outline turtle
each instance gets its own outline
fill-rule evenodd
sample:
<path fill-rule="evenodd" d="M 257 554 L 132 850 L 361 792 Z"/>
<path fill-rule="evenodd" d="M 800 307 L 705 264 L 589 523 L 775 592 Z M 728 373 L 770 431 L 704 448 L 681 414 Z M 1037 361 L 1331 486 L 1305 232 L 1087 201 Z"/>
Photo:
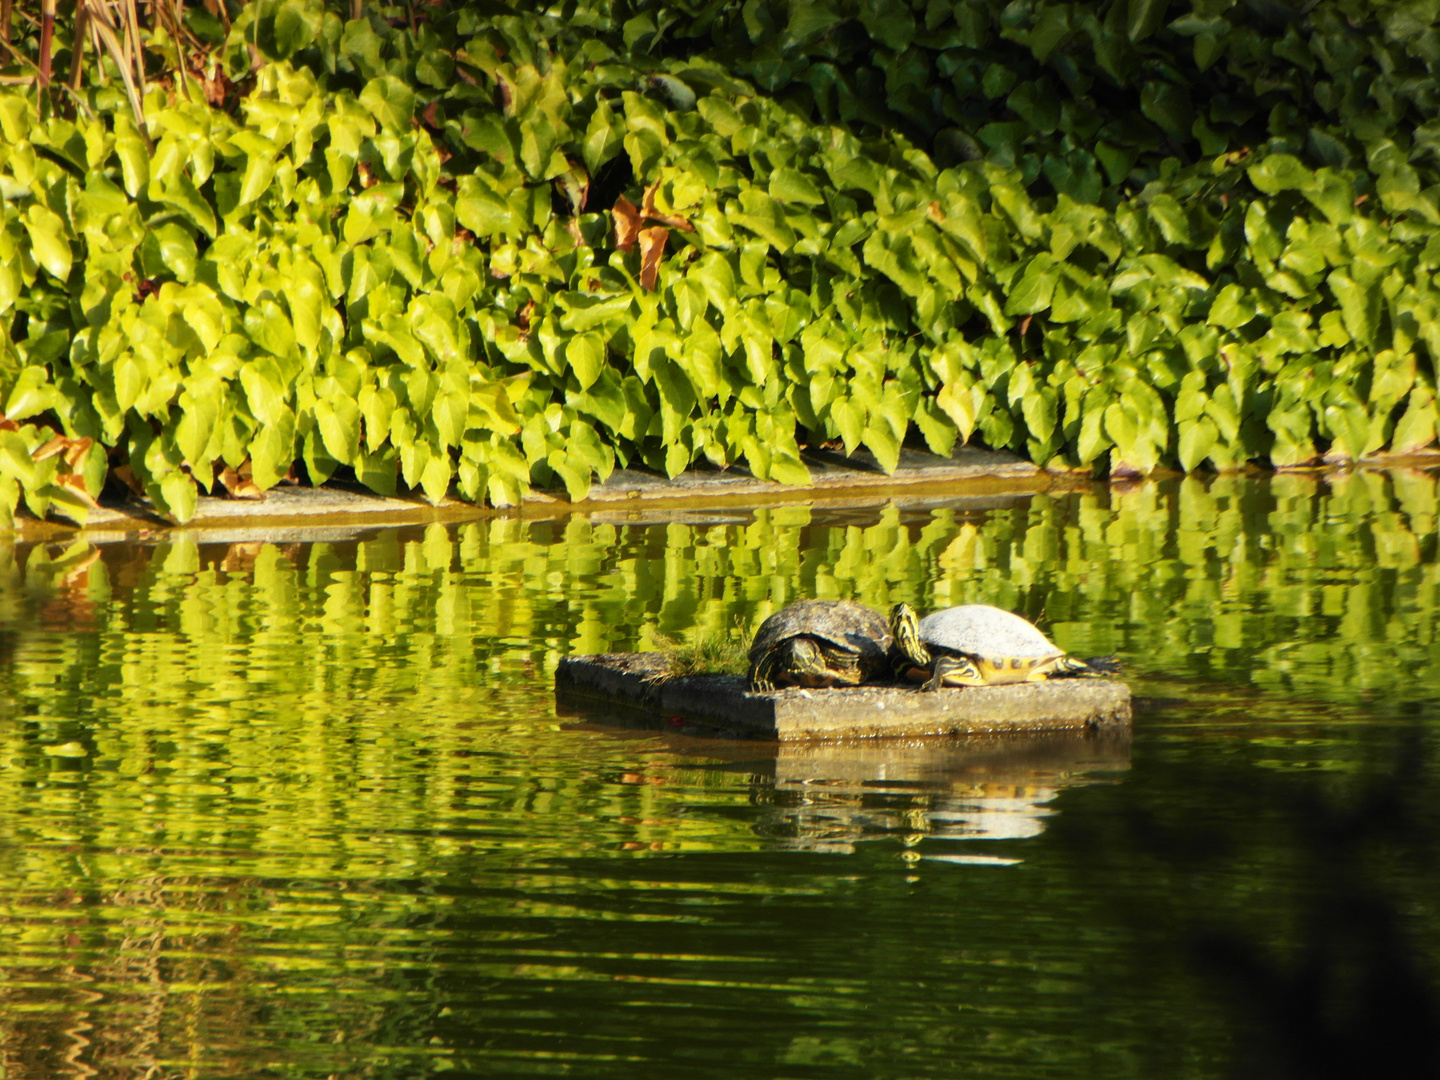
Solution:
<path fill-rule="evenodd" d="M 934 612 L 919 621 L 910 605 L 901 602 L 892 609 L 890 620 L 892 639 L 892 667 L 898 680 L 924 682 L 924 690 L 936 690 L 943 686 L 971 687 L 1037 681 L 1065 677 L 1101 677 L 1118 673 L 1120 668 L 1114 657 L 1099 657 L 1083 661 L 1069 657 L 1024 617 L 989 605 L 963 605 Z"/>
<path fill-rule="evenodd" d="M 748 684 L 753 691 L 771 691 L 778 686 L 829 687 L 855 686 L 889 675 L 892 638 L 883 615 L 857 602 L 813 600 L 796 601 L 765 620 L 756 634 L 749 651 Z"/>

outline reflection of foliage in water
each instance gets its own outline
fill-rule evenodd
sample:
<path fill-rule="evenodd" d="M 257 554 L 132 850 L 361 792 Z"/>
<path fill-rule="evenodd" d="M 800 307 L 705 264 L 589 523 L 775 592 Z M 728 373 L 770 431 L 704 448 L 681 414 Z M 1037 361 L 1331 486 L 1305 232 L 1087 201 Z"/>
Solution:
<path fill-rule="evenodd" d="M 526 684 L 564 654 L 650 646 L 656 632 L 691 640 L 728 633 L 737 618 L 754 624 L 799 596 L 852 597 L 882 608 L 901 598 L 929 607 L 984 600 L 1040 620 L 1060 644 L 1076 652 L 1119 650 L 1142 670 L 1174 669 L 1251 678 L 1262 685 L 1288 681 L 1325 694 L 1391 687 L 1398 671 L 1415 681 L 1431 665 L 1440 574 L 1435 564 L 1436 480 L 1430 473 L 1360 472 L 1323 482 L 1311 476 L 1232 477 L 1038 498 L 986 513 L 946 508 L 851 514 L 840 522 L 800 506 L 759 511 L 743 524 L 628 526 L 583 518 L 531 521 L 506 518 L 448 528 L 390 531 L 358 544 L 200 546 L 181 533 L 172 544 L 112 552 L 99 562 L 84 546 L 57 555 L 32 547 L 21 560 L 32 584 L 59 580 L 52 606 L 60 623 L 76 616 L 96 625 L 102 639 L 155 632 L 186 648 L 165 657 L 131 647 L 120 671 L 138 685 L 184 684 L 196 670 L 250 698 L 261 686 L 294 693 L 401 688 L 422 674 L 355 662 L 382 658 L 416 634 L 428 635 L 426 684 L 476 685 L 478 665 L 508 684 Z M 89 662 L 80 638 L 64 651 L 18 673 L 64 686 L 66 665 Z"/>
<path fill-rule="evenodd" d="M 418 993 L 407 971 L 445 962 L 445 919 L 494 917 L 522 938 L 538 925 L 583 925 L 597 907 L 624 924 L 645 916 L 630 901 L 634 871 L 560 873 L 560 860 L 612 861 L 626 853 L 735 855 L 763 851 L 746 772 L 711 771 L 639 743 L 564 730 L 549 718 L 549 675 L 562 654 L 649 646 L 658 632 L 684 638 L 759 620 L 797 596 L 855 597 L 881 608 L 901 598 L 926 607 L 981 600 L 1025 612 L 1074 653 L 1120 652 L 1150 690 L 1175 682 L 1260 727 L 1298 696 L 1341 703 L 1377 696 L 1398 704 L 1430 694 L 1440 670 L 1434 476 L 1397 470 L 1330 479 L 1228 477 L 1039 497 L 984 511 L 961 506 L 835 511 L 777 508 L 713 524 L 624 525 L 596 519 L 502 520 L 384 532 L 360 543 L 206 546 L 181 536 L 159 547 L 0 548 L 0 603 L 13 623 L 26 588 L 34 623 L 0 681 L 0 901 L 0 997 L 17 1021 L 0 1025 L 0 1062 L 21 1061 L 7 1047 L 29 1045 L 49 1069 L 69 1047 L 95 1067 L 196 1054 L 212 1067 L 254 1051 L 247 1030 L 283 1041 L 276 1060 L 309 1061 L 315 1031 L 374 1048 L 429 1045 L 391 1017 Z M 583 978 L 588 967 L 506 946 L 484 977 L 529 985 Z M 783 897 L 785 885 L 731 882 L 696 894 L 696 902 L 743 905 Z M 818 897 L 849 895 L 843 882 L 805 878 Z M 1345 765 L 1345 748 L 1317 747 L 1322 767 Z M 56 995 L 67 971 L 82 973 L 84 988 Z M 896 979 L 903 950 L 875 972 Z M 1259 749 L 1278 762 L 1295 748 Z"/>

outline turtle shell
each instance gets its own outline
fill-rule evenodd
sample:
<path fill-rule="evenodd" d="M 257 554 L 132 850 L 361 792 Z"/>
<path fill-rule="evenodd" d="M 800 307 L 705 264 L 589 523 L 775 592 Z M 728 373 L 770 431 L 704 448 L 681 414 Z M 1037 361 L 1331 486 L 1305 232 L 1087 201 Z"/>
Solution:
<path fill-rule="evenodd" d="M 1015 659 L 1037 659 L 1063 655 L 1062 651 L 1029 621 L 1008 611 L 987 605 L 962 605 L 932 613 L 919 622 L 919 636 L 924 643 L 933 647 L 992 661 Z"/>
<path fill-rule="evenodd" d="M 888 624 L 879 613 L 861 604 L 849 601 L 803 600 L 790 605 L 766 619 L 757 632 L 749 652 L 752 664 L 787 639 L 799 636 L 814 638 L 835 648 L 858 654 L 862 659 L 871 658 L 877 663 L 884 662 L 891 640 Z"/>

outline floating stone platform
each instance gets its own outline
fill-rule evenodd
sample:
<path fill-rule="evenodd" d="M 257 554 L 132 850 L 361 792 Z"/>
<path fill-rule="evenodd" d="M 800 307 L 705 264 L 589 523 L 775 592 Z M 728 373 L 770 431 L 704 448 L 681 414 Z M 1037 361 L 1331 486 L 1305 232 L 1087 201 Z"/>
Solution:
<path fill-rule="evenodd" d="M 1125 683 L 1104 679 L 1072 679 L 972 689 L 946 689 L 932 693 L 906 687 L 871 686 L 841 689 L 786 689 L 765 693 L 750 693 L 742 676 L 713 675 L 665 678 L 666 662 L 660 653 L 572 656 L 561 661 L 555 676 L 557 698 L 566 706 L 583 712 L 587 706 L 641 710 L 662 719 L 673 717 L 737 733 L 781 740 L 1089 730 L 1128 728 L 1132 720 L 1131 693 Z"/>

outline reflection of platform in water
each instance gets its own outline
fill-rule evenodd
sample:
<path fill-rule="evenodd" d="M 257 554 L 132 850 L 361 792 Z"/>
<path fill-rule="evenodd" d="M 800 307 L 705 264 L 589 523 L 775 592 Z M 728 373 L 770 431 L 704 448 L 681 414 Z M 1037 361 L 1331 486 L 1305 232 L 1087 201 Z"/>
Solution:
<path fill-rule="evenodd" d="M 1056 811 L 1051 804 L 1067 788 L 1111 782 L 1131 764 L 1129 727 L 1076 732 L 789 741 L 738 738 L 723 731 L 630 709 L 596 707 L 592 701 L 570 709 L 561 696 L 559 713 L 576 721 L 566 726 L 579 730 L 606 730 L 639 738 L 660 738 L 669 753 L 712 760 L 714 768 L 748 775 L 762 813 L 754 828 L 778 849 L 845 854 L 867 840 L 898 840 L 906 844 L 905 858 L 943 862 L 1006 865 L 1020 861 L 1024 849 L 1009 845 L 997 851 L 956 842 L 1025 840 L 1039 835 Z"/>
<path fill-rule="evenodd" d="M 1126 734 L 1088 735 L 1050 732 L 1042 735 L 858 742 L 778 744 L 772 784 L 761 798 L 770 810 L 760 828 L 783 847 L 806 851 L 851 852 L 858 841 L 901 838 L 923 858 L 951 862 L 1006 864 L 1019 861 L 1018 852 L 971 854 L 932 842 L 1021 840 L 1039 835 L 1054 812 L 1050 805 L 1063 788 L 1103 781 L 1129 766 L 1129 740 Z"/>

